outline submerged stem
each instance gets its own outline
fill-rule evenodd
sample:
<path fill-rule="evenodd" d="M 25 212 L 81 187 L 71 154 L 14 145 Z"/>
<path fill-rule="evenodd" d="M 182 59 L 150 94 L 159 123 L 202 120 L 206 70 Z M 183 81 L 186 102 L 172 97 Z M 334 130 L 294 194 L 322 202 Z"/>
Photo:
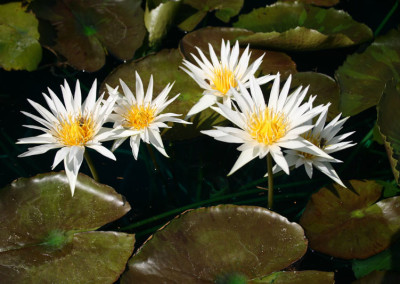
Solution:
<path fill-rule="evenodd" d="M 268 209 L 272 210 L 273 206 L 273 179 L 272 162 L 272 158 L 271 153 L 268 153 L 267 155 L 267 159 L 268 177 Z"/>
<path fill-rule="evenodd" d="M 99 182 L 99 179 L 98 174 L 95 167 L 93 162 L 89 154 L 87 149 L 85 149 L 84 156 L 85 159 L 88 165 L 91 172 L 92 176 L 95 181 Z"/>

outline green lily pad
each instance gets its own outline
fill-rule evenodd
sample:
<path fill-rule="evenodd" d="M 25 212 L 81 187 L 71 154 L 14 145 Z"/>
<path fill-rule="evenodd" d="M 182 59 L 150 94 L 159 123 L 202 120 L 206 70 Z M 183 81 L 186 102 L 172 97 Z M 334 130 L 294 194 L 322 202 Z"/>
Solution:
<path fill-rule="evenodd" d="M 158 44 L 163 38 L 166 34 L 173 21 L 176 14 L 180 6 L 181 2 L 180 0 L 176 1 L 170 1 L 164 2 L 148 0 L 146 4 L 146 8 L 144 16 L 144 22 L 147 30 L 149 34 L 149 42 L 150 46 L 154 46 Z M 154 8 L 151 6 L 156 6 Z"/>
<path fill-rule="evenodd" d="M 198 11 L 178 26 L 187 31 L 191 31 L 201 22 L 208 12 L 215 11 L 215 16 L 226 23 L 229 22 L 230 18 L 236 16 L 240 11 L 243 5 L 244 0 L 207 0 L 203 1 L 193 0 L 183 0 L 183 3 L 192 7 Z"/>
<path fill-rule="evenodd" d="M 377 104 L 384 90 L 386 82 L 392 78 L 400 79 L 400 32 L 393 30 L 385 35 L 377 38 L 363 53 L 350 55 L 341 67 L 336 72 L 335 76 L 341 88 L 341 98 L 340 109 L 345 116 L 357 114 Z"/>
<path fill-rule="evenodd" d="M 269 275 L 265 277 L 255 280 L 249 282 L 249 284 L 265 283 L 266 284 L 284 284 L 288 283 L 293 284 L 297 284 L 320 283 L 334 283 L 334 272 L 310 271 L 282 271 L 280 272 L 276 272 Z"/>
<path fill-rule="evenodd" d="M 334 6 L 340 2 L 340 0 L 278 0 L 281 2 L 300 2 L 306 4 L 312 4 L 317 6 L 321 6 L 328 7 Z"/>
<path fill-rule="evenodd" d="M 353 282 L 353 284 L 374 284 L 378 283 L 385 284 L 389 284 L 400 283 L 400 274 L 399 272 L 389 271 L 374 271 L 368 275 L 358 280 Z"/>
<path fill-rule="evenodd" d="M 327 49 L 351 46 L 365 42 L 372 39 L 372 32 L 366 25 L 356 22 L 347 13 L 332 8 L 326 9 L 300 3 L 286 3 L 278 2 L 273 5 L 262 8 L 255 9 L 248 14 L 240 16 L 238 21 L 234 23 L 234 27 L 247 29 L 255 32 L 255 34 L 241 37 L 241 41 L 251 44 L 258 47 L 278 49 L 279 50 L 289 50 L 306 51 Z"/>
<path fill-rule="evenodd" d="M 0 5 L 0 66 L 6 70 L 25 70 L 32 71 L 36 69 L 42 57 L 42 50 L 39 41 L 38 22 L 34 14 L 29 12 L 25 12 L 25 9 L 21 7 L 21 3 L 16 2 Z"/>
<path fill-rule="evenodd" d="M 184 118 L 188 112 L 192 107 L 202 96 L 202 90 L 192 78 L 179 68 L 182 62 L 182 58 L 177 49 L 168 50 L 164 49 L 159 52 L 129 63 L 123 64 L 118 67 L 108 75 L 102 85 L 101 90 L 106 91 L 105 84 L 115 87 L 119 85 L 119 79 L 122 79 L 135 94 L 135 72 L 136 70 L 139 74 L 146 89 L 152 73 L 154 77 L 154 87 L 153 98 L 157 96 L 165 87 L 169 83 L 175 82 L 169 97 L 179 93 L 181 94 L 175 101 L 168 106 L 164 112 L 170 112 L 183 115 Z M 210 109 L 208 109 L 190 118 L 189 121 L 193 122 L 193 125 L 174 124 L 172 128 L 168 129 L 163 133 L 163 137 L 167 139 L 174 140 L 188 139 L 200 135 L 200 130 L 207 130 L 226 121 L 223 117 L 219 115 Z"/>
<path fill-rule="evenodd" d="M 180 215 L 166 225 L 151 237 L 147 241 L 130 260 L 128 264 L 128 269 L 121 278 L 121 283 L 164 283 L 168 282 L 179 283 L 209 283 L 230 275 L 239 280 L 258 278 L 286 267 L 300 258 L 305 252 L 307 248 L 307 241 L 304 236 L 303 230 L 297 223 L 291 223 L 281 215 L 260 207 L 247 206 L 221 205 L 216 207 L 204 208 L 188 211 Z"/>
<path fill-rule="evenodd" d="M 142 44 L 146 32 L 143 19 L 143 13 L 140 0 L 83 0 L 55 1 L 54 3 L 44 0 L 37 0 L 32 3 L 32 7 L 34 11 L 39 18 L 50 21 L 57 31 L 56 44 L 51 47 L 67 59 L 67 63 L 78 69 L 85 70 L 91 72 L 99 70 L 105 63 L 105 59 L 107 51 L 122 60 L 127 60 L 132 58 L 135 52 Z"/>
<path fill-rule="evenodd" d="M 400 82 L 396 84 L 396 83 L 390 80 L 387 85 L 377 107 L 378 113 L 377 125 L 382 136 L 392 169 L 393 173 L 398 184 L 399 184 L 400 166 Z"/>
<path fill-rule="evenodd" d="M 71 197 L 68 181 L 64 172 L 41 174 L 31 178 L 21 178 L 0 190 L 0 278 L 7 283 L 59 283 L 68 279 L 74 283 L 91 283 L 100 281 L 104 283 L 114 283 L 125 268 L 126 263 L 133 250 L 135 236 L 123 233 L 92 231 L 126 214 L 130 209 L 129 204 L 110 187 L 98 183 L 83 174 L 79 174 L 75 194 Z"/>
<path fill-rule="evenodd" d="M 339 108 L 340 89 L 337 83 L 334 79 L 327 75 L 321 73 L 311 72 L 299 72 L 293 76 L 291 87 L 294 89 L 301 85 L 305 87 L 309 85 L 308 95 L 317 95 L 317 96 L 314 102 L 315 107 L 316 105 L 331 103 L 328 111 L 327 118 L 328 121 L 333 119 L 335 117 L 340 113 Z"/>
<path fill-rule="evenodd" d="M 208 44 L 210 43 L 217 54 L 220 54 L 220 50 L 222 39 L 226 40 L 230 40 L 231 44 L 234 44 L 237 39 L 250 34 L 254 33 L 244 29 L 232 28 L 208 27 L 207 28 L 199 29 L 184 36 L 180 42 L 179 49 L 182 55 L 188 60 L 195 64 L 196 64 L 193 58 L 190 54 L 199 55 L 195 47 L 196 46 L 202 50 L 206 57 L 210 58 Z M 287 78 L 291 74 L 296 73 L 296 64 L 289 56 L 284 53 L 251 48 L 249 49 L 252 53 L 250 62 L 252 62 L 265 53 L 262 63 L 259 68 L 262 74 L 274 74 L 278 72 L 282 73 L 282 78 Z M 241 52 L 243 52 L 245 48 L 241 48 Z"/>
<path fill-rule="evenodd" d="M 394 241 L 395 235 L 400 228 L 400 197 L 393 197 L 374 203 L 380 198 L 382 190 L 382 185 L 374 181 L 365 181 L 351 180 L 348 185 L 349 189 L 334 184 L 328 188 L 323 188 L 313 195 L 311 199 L 307 205 L 300 222 L 305 231 L 310 244 L 310 248 L 337 257 L 346 259 L 357 258 L 367 258 L 386 249 Z"/>

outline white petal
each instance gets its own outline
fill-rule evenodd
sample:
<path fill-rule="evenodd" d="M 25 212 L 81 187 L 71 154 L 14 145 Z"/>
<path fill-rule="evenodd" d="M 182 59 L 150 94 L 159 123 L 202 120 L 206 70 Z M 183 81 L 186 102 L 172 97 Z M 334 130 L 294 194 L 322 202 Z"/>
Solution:
<path fill-rule="evenodd" d="M 53 144 L 57 142 L 53 136 L 50 134 L 46 133 L 36 136 L 32 137 L 22 138 L 18 140 L 17 144 L 42 144 L 53 143 Z"/>
<path fill-rule="evenodd" d="M 228 175 L 228 176 L 232 174 L 240 168 L 258 156 L 258 153 L 252 148 L 241 152 L 240 156 L 239 157 L 231 170 Z"/>
<path fill-rule="evenodd" d="M 60 148 L 61 146 L 57 144 L 46 144 L 37 146 L 29 148 L 28 147 L 28 151 L 17 156 L 20 157 L 24 157 L 41 154 L 45 153 L 50 150 L 53 149 Z"/>
<path fill-rule="evenodd" d="M 95 150 L 104 156 L 110 159 L 115 160 L 116 160 L 116 158 L 114 154 L 109 150 L 103 146 L 101 145 L 92 144 L 87 146 L 88 147 Z"/>
<path fill-rule="evenodd" d="M 190 117 L 202 111 L 215 104 L 217 100 L 217 99 L 215 96 L 211 95 L 203 95 L 201 99 L 191 108 L 186 117 Z"/>
<path fill-rule="evenodd" d="M 54 170 L 54 169 L 66 156 L 70 152 L 70 148 L 68 147 L 64 147 L 57 151 L 57 152 L 55 156 L 54 161 L 52 166 L 52 170 Z"/>
<path fill-rule="evenodd" d="M 329 177 L 341 186 L 346 188 L 346 187 L 343 183 L 339 177 L 336 172 L 330 164 L 331 163 L 325 162 L 326 163 L 320 162 L 314 162 L 314 166 L 323 173 Z"/>
<path fill-rule="evenodd" d="M 90 90 L 88 95 L 82 106 L 83 111 L 86 113 L 91 112 L 95 105 L 96 99 L 96 93 L 97 83 L 97 79 L 95 79 Z"/>
<path fill-rule="evenodd" d="M 120 79 L 120 85 L 121 85 L 126 98 L 128 99 L 129 103 L 134 105 L 135 103 L 136 105 L 136 101 L 135 97 L 132 92 L 122 79 Z"/>
<path fill-rule="evenodd" d="M 282 168 L 285 173 L 289 175 L 289 167 L 287 162 L 285 158 L 284 157 L 282 152 L 278 146 L 273 145 L 273 146 L 270 147 L 270 152 L 274 161 L 278 164 L 280 168 Z"/>
<path fill-rule="evenodd" d="M 138 105 L 142 105 L 143 104 L 144 94 L 144 90 L 142 81 L 138 73 L 135 70 L 136 84 L 136 97 Z"/>
<path fill-rule="evenodd" d="M 113 144 L 111 151 L 115 151 L 128 137 L 126 137 L 119 139 L 115 140 L 115 142 Z"/>
<path fill-rule="evenodd" d="M 268 105 L 268 107 L 273 109 L 276 110 L 276 108 L 278 100 L 279 93 L 280 79 L 280 74 L 278 73 L 274 81 L 273 85 L 271 89 Z"/>
<path fill-rule="evenodd" d="M 140 146 L 140 140 L 141 140 L 139 135 L 135 135 L 137 136 L 132 136 L 130 139 L 130 145 L 132 149 L 133 157 L 134 155 L 135 160 L 137 160 Z"/>
<path fill-rule="evenodd" d="M 74 195 L 75 187 L 78 173 L 83 160 L 84 147 L 71 147 L 70 151 L 64 160 L 64 166 L 69 183 L 72 196 Z M 80 148 L 81 149 L 76 149 L 76 148 Z"/>

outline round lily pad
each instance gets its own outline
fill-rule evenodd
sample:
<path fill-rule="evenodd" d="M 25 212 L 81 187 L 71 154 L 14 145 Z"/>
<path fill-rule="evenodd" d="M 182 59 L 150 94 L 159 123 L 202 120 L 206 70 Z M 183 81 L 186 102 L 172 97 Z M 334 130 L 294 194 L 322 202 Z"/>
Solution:
<path fill-rule="evenodd" d="M 335 80 L 329 76 L 321 73 L 311 72 L 300 72 L 293 75 L 291 87 L 295 89 L 299 86 L 309 86 L 308 96 L 311 95 L 317 95 L 317 96 L 314 102 L 314 106 L 322 104 L 332 103 L 331 104 L 328 111 L 327 120 L 331 120 L 335 117 L 340 113 L 339 108 L 340 91 L 339 86 Z"/>
<path fill-rule="evenodd" d="M 188 211 L 178 216 L 148 239 L 128 263 L 128 269 L 121 278 L 121 283 L 206 283 L 213 282 L 228 274 L 240 279 L 252 279 L 261 277 L 275 271 L 283 269 L 303 256 L 307 248 L 307 241 L 304 236 L 303 230 L 297 223 L 291 223 L 281 215 L 260 207 L 247 206 L 221 205 L 208 208 L 204 208 Z"/>
<path fill-rule="evenodd" d="M 41 174 L 31 178 L 21 178 L 0 190 L 0 279 L 8 283 L 41 283 L 46 282 L 59 283 L 68 279 L 75 283 L 84 283 L 93 282 L 112 283 L 117 280 L 133 250 L 135 236 L 123 233 L 107 232 L 89 232 L 121 217 L 130 210 L 130 205 L 110 187 L 98 183 L 83 174 L 79 174 L 75 193 L 72 198 L 67 178 L 64 172 L 56 173 Z"/>
<path fill-rule="evenodd" d="M 400 177 L 400 83 L 395 84 L 394 80 L 387 83 L 386 87 L 377 107 L 378 113 L 377 125 L 382 136 L 392 169 L 395 178 L 398 184 L 400 184 L 399 175 Z"/>
<path fill-rule="evenodd" d="M 318 50 L 352 46 L 372 39 L 372 32 L 366 25 L 356 22 L 347 13 L 332 8 L 326 9 L 300 3 L 286 3 L 278 2 L 274 4 L 263 8 L 254 9 L 250 14 L 241 15 L 236 23 L 234 23 L 234 27 L 247 29 L 255 32 L 255 34 L 241 37 L 241 41 L 246 42 L 258 47 L 269 48 L 273 48 L 279 50 L 294 50 L 303 51 Z"/>
<path fill-rule="evenodd" d="M 344 115 L 354 115 L 377 104 L 384 90 L 386 82 L 393 78 L 399 79 L 400 73 L 400 31 L 393 30 L 385 35 L 377 38 L 363 53 L 357 54 L 349 55 L 343 65 L 336 71 L 335 76 L 340 86 L 341 91 L 340 108 Z"/>
<path fill-rule="evenodd" d="M 59 1 L 36 0 L 32 3 L 32 7 L 35 13 L 39 18 L 50 21 L 57 31 L 56 44 L 51 47 L 66 58 L 68 63 L 78 69 L 85 70 L 91 72 L 99 70 L 105 63 L 105 58 L 107 50 L 119 59 L 126 60 L 131 59 L 134 55 L 135 51 L 141 46 L 146 32 L 143 19 L 143 13 L 140 0 L 81 0 Z"/>
<path fill-rule="evenodd" d="M 320 283 L 334 283 L 334 272 L 310 271 L 283 271 L 279 272 L 275 272 L 265 277 L 248 282 L 251 284 L 263 283 L 266 284 L 284 284 L 288 283 L 293 284 L 297 284 Z"/>
<path fill-rule="evenodd" d="M 300 223 L 305 230 L 311 248 L 324 253 L 337 257 L 346 259 L 359 258 L 366 258 L 384 250 L 394 241 L 394 237 L 400 228 L 400 197 L 393 197 L 374 203 L 380 198 L 383 186 L 374 181 L 368 181 L 350 180 L 348 188 L 344 188 L 337 184 L 324 188 L 313 194 L 301 218 Z"/>
<path fill-rule="evenodd" d="M 222 39 L 226 40 L 230 40 L 231 44 L 235 44 L 235 41 L 243 36 L 253 34 L 253 32 L 245 29 L 234 28 L 206 27 L 208 28 L 199 29 L 184 36 L 180 42 L 179 47 L 181 54 L 188 60 L 195 64 L 196 64 L 191 54 L 198 56 L 198 52 L 195 47 L 199 47 L 206 56 L 206 57 L 210 58 L 208 44 L 211 44 L 216 54 L 220 54 L 220 51 Z M 282 75 L 282 78 L 286 78 L 291 74 L 296 73 L 296 64 L 289 56 L 284 53 L 253 48 L 250 44 L 250 50 L 252 53 L 250 63 L 255 61 L 256 59 L 264 54 L 263 61 L 259 68 L 262 74 L 266 75 L 269 74 L 275 74 L 279 71 Z M 241 55 L 247 44 L 243 44 L 243 48 L 241 48 Z"/>
<path fill-rule="evenodd" d="M 151 74 L 153 74 L 154 80 L 154 86 L 153 99 L 165 88 L 168 83 L 175 83 L 169 95 L 170 98 L 180 92 L 180 96 L 163 111 L 182 114 L 183 119 L 192 107 L 202 96 L 202 90 L 192 78 L 179 68 L 182 63 L 182 57 L 176 49 L 169 50 L 165 49 L 159 52 L 129 63 L 123 64 L 118 67 L 109 74 L 103 83 L 101 89 L 105 91 L 105 84 L 115 87 L 119 85 L 119 79 L 122 79 L 135 94 L 135 70 L 139 73 L 145 87 L 147 87 Z M 192 117 L 188 120 L 194 123 L 192 125 L 174 124 L 172 128 L 163 133 L 163 137 L 167 139 L 174 140 L 188 139 L 200 135 L 200 130 L 207 130 L 226 121 L 223 117 L 210 109 L 208 109 Z"/>
<path fill-rule="evenodd" d="M 13 2 L 1 5 L 0 6 L 0 66 L 6 70 L 25 70 L 32 71 L 36 69 L 42 57 L 42 50 L 39 42 L 38 21 L 33 13 L 24 11 L 26 10 L 21 7 L 21 3 L 17 2 Z"/>

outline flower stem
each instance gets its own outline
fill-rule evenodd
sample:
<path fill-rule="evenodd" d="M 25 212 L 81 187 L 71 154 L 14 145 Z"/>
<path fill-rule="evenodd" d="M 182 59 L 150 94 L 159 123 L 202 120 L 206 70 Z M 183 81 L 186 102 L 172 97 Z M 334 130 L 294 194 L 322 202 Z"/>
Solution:
<path fill-rule="evenodd" d="M 149 152 L 151 158 L 153 162 L 156 172 L 160 172 L 159 169 L 158 163 L 156 161 L 155 156 L 153 150 L 150 145 L 151 144 L 148 144 L 146 143 L 147 148 Z"/>
<path fill-rule="evenodd" d="M 267 155 L 267 159 L 268 177 L 268 209 L 272 210 L 273 208 L 273 179 L 272 162 L 272 158 L 271 153 L 268 153 Z"/>
<path fill-rule="evenodd" d="M 85 149 L 84 156 L 85 159 L 88 165 L 91 172 L 92 176 L 95 181 L 99 182 L 99 179 L 97 171 L 87 149 Z"/>

